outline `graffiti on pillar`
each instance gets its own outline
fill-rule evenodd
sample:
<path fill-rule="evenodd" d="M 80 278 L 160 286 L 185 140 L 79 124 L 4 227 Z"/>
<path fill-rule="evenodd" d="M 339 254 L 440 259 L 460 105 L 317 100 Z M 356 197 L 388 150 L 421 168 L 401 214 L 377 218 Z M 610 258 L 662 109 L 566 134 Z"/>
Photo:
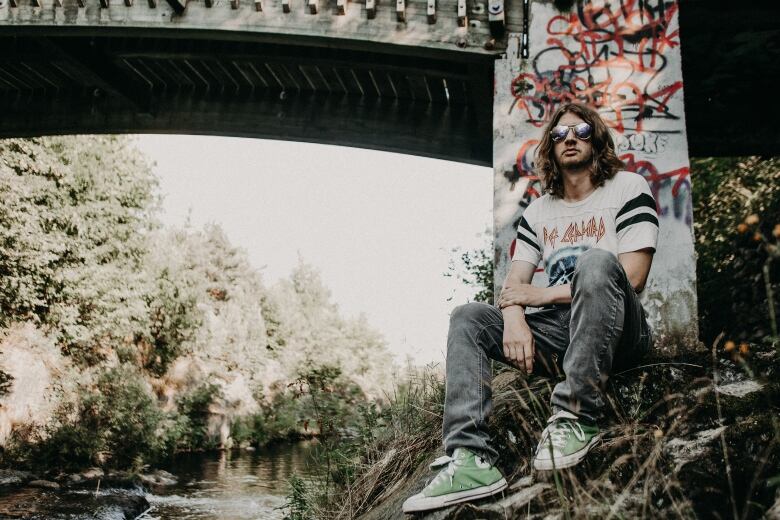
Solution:
<path fill-rule="evenodd" d="M 546 23 L 546 46 L 535 52 L 531 71 L 518 74 L 510 84 L 512 102 L 508 107 L 509 114 L 518 109 L 526 121 L 537 128 L 543 127 L 560 104 L 572 101 L 584 102 L 596 108 L 614 132 L 617 151 L 629 171 L 640 173 L 646 178 L 657 201 L 659 214 L 664 216 L 669 214 L 692 225 L 689 172 L 688 166 L 662 171 L 647 157 L 665 153 L 671 134 L 680 133 L 679 124 L 664 126 L 663 121 L 676 121 L 681 118 L 669 100 L 682 94 L 683 80 L 668 82 L 664 73 L 668 63 L 665 53 L 679 46 L 679 31 L 675 25 L 678 8 L 676 1 L 652 1 L 626 0 L 620 2 L 595 2 L 579 3 L 573 12 L 554 16 Z M 514 169 L 516 177 L 529 179 L 521 204 L 524 208 L 541 193 L 541 184 L 533 172 L 533 145 L 539 141 L 533 138 L 521 143 Z M 660 193 L 668 190 L 672 195 L 670 203 Z M 647 130 L 649 120 L 654 120 L 653 130 Z M 644 155 L 644 159 L 636 160 L 636 154 Z"/>
<path fill-rule="evenodd" d="M 691 230 L 692 218 L 691 184 L 687 152 L 680 53 L 679 0 L 585 0 L 577 3 L 570 12 L 559 12 L 548 2 L 533 2 L 529 35 L 529 60 L 521 60 L 509 54 L 496 68 L 496 99 L 494 104 L 496 188 L 496 211 L 497 275 L 500 279 L 507 270 L 514 244 L 515 229 L 524 209 L 542 193 L 542 186 L 534 171 L 534 155 L 540 132 L 559 105 L 573 101 L 584 102 L 598 111 L 612 131 L 618 155 L 628 169 L 644 176 L 657 202 L 662 228 L 659 246 L 681 251 L 690 249 L 691 258 L 659 260 L 658 264 L 668 266 L 669 280 L 656 276 L 660 293 L 670 294 L 689 282 L 672 281 L 672 270 L 678 280 L 694 276 Z"/>
<path fill-rule="evenodd" d="M 679 47 L 679 31 L 671 28 L 677 14 L 677 3 L 661 0 L 654 5 L 651 1 L 626 0 L 619 2 L 581 2 L 573 12 L 552 17 L 546 25 L 547 47 L 537 52 L 533 63 L 534 71 L 518 75 L 510 86 L 515 101 L 509 108 L 525 111 L 528 121 L 538 127 L 543 126 L 557 106 L 568 101 L 579 100 L 598 108 L 616 131 L 622 133 L 631 130 L 640 133 L 646 120 L 653 119 L 680 119 L 669 107 L 669 99 L 682 90 L 682 80 L 665 83 L 663 72 L 667 65 L 665 51 Z"/>

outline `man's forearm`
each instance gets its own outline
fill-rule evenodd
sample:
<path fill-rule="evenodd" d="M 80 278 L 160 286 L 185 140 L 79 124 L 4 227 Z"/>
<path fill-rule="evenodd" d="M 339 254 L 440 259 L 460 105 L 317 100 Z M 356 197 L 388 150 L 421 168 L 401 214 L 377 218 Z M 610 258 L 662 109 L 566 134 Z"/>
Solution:
<path fill-rule="evenodd" d="M 546 288 L 546 300 L 549 300 L 544 304 L 566 304 L 571 303 L 572 299 L 571 292 L 571 288 L 570 284 L 563 284 Z"/>
<path fill-rule="evenodd" d="M 525 321 L 525 311 L 523 306 L 519 305 L 513 305 L 500 309 L 503 315 L 504 323 L 523 321 Z"/>
<path fill-rule="evenodd" d="M 524 282 L 524 284 L 507 284 L 503 289 L 497 301 L 497 307 L 502 308 L 516 305 L 536 307 L 542 307 L 553 304 L 567 304 L 571 302 L 571 288 L 569 284 L 547 287 L 538 287 Z"/>

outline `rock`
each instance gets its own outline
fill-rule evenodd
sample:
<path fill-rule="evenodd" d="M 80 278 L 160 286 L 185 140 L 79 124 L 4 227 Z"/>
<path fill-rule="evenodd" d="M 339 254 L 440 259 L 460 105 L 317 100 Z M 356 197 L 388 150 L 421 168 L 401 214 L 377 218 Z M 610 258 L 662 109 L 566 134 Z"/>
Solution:
<path fill-rule="evenodd" d="M 513 518 L 520 515 L 522 509 L 545 490 L 551 487 L 548 483 L 538 483 L 527 487 L 523 487 L 520 491 L 511 493 L 507 496 L 499 501 L 479 508 L 479 510 L 486 512 L 495 512 L 502 518 Z"/>
<path fill-rule="evenodd" d="M 85 479 L 82 475 L 78 474 L 71 474 L 67 476 L 67 482 L 69 485 L 72 484 L 77 484 L 83 482 Z"/>
<path fill-rule="evenodd" d="M 45 480 L 33 480 L 29 482 L 28 481 L 27 486 L 37 488 L 55 489 L 59 489 L 60 485 L 56 482 Z"/>
<path fill-rule="evenodd" d="M 8 469 L 0 469 L 0 486 L 5 486 L 20 485 L 35 478 L 33 474 L 25 471 L 12 470 Z"/>
<path fill-rule="evenodd" d="M 141 482 L 150 486 L 169 486 L 177 484 L 178 481 L 175 475 L 163 470 L 157 470 L 150 474 L 143 474 L 139 475 Z"/>
<path fill-rule="evenodd" d="M 734 382 L 729 384 L 716 386 L 715 389 L 719 393 L 735 397 L 743 397 L 751 393 L 761 390 L 765 386 L 753 380 L 748 379 L 748 380 Z"/>
<path fill-rule="evenodd" d="M 778 489 L 775 495 L 776 499 L 773 506 L 766 512 L 765 519 L 768 520 L 780 520 L 780 489 Z"/>
<path fill-rule="evenodd" d="M 81 473 L 81 475 L 84 479 L 91 480 L 104 477 L 105 474 L 103 470 L 99 468 L 91 468 Z"/>
<path fill-rule="evenodd" d="M 709 445 L 726 429 L 725 425 L 717 428 L 701 431 L 696 434 L 692 439 L 686 440 L 678 438 L 672 439 L 667 443 L 666 448 L 675 461 L 675 472 L 679 472 L 682 467 L 689 463 L 699 459 L 709 450 Z"/>
<path fill-rule="evenodd" d="M 125 520 L 134 520 L 151 508 L 149 503 L 141 492 L 124 490 L 109 489 L 99 493 L 89 492 L 59 491 L 55 493 L 38 493 L 31 502 L 29 494 L 12 495 L 11 499 L 0 503 L 0 518 L 36 520 L 63 520 L 77 518 L 81 520 L 104 520 L 108 519 Z"/>

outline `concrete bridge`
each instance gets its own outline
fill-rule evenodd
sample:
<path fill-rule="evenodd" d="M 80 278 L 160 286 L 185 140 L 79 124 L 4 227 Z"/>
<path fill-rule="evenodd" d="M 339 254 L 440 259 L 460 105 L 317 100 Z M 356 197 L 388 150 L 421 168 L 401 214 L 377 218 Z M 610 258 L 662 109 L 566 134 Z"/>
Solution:
<path fill-rule="evenodd" d="M 493 165 L 493 63 L 506 49 L 508 33 L 534 37 L 528 24 L 538 0 L 276 0 L 0 0 L 0 136 L 83 132 L 100 133 L 145 132 L 234 135 L 341 144 L 429 156 L 486 165 Z M 774 128 L 762 103 L 777 81 L 778 11 L 772 3 L 683 0 L 679 16 L 689 149 L 695 155 L 775 153 L 780 146 L 780 134 Z M 621 0 L 611 2 L 635 10 L 644 3 L 651 11 L 660 0 Z"/>
<path fill-rule="evenodd" d="M 610 123 L 627 168 L 645 176 L 654 193 L 661 218 L 659 250 L 644 297 L 660 337 L 696 339 L 696 310 L 689 155 L 776 154 L 780 149 L 779 108 L 770 98 L 777 82 L 780 57 L 779 11 L 775 1 L 673 0 L 280 0 L 0 0 L 0 136 L 26 136 L 57 133 L 182 133 L 245 136 L 348 145 L 494 166 L 495 177 L 496 280 L 504 279 L 520 214 L 542 188 L 533 173 L 533 151 L 540 128 L 558 104 L 578 98 L 596 107 Z"/>

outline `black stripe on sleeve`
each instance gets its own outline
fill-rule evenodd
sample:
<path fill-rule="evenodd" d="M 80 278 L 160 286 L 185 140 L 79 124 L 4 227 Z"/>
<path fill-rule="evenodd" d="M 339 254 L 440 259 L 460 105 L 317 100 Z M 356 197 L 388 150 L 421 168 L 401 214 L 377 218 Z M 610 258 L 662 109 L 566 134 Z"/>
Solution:
<path fill-rule="evenodd" d="M 518 239 L 522 240 L 532 246 L 537 250 L 541 252 L 540 246 L 534 241 L 523 234 L 518 232 L 517 237 Z"/>
<path fill-rule="evenodd" d="M 535 237 L 537 237 L 536 233 L 533 230 L 530 226 L 525 218 L 526 217 L 521 217 L 521 219 L 519 225 L 525 229 L 532 235 Z"/>
<path fill-rule="evenodd" d="M 617 214 L 616 219 L 622 215 L 630 211 L 640 207 L 646 207 L 651 208 L 655 213 L 656 209 L 656 202 L 652 197 L 646 193 L 642 193 L 626 203 Z"/>
<path fill-rule="evenodd" d="M 625 220 L 617 225 L 616 232 L 617 234 L 623 229 L 634 224 L 641 222 L 649 222 L 653 224 L 658 227 L 658 221 L 655 215 L 647 213 L 641 213 Z"/>

